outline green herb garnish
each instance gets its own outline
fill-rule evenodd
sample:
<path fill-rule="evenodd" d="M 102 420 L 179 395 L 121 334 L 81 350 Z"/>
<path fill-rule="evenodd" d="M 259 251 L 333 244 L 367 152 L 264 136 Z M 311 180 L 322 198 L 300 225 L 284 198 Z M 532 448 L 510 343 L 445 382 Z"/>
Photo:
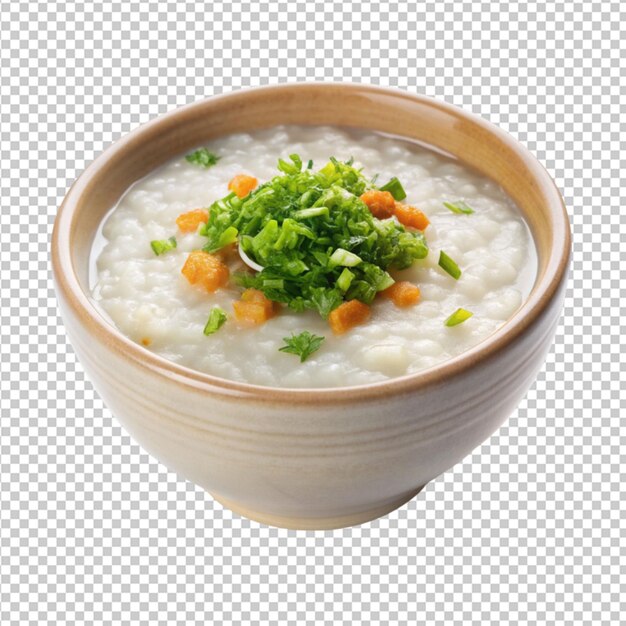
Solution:
<path fill-rule="evenodd" d="M 473 313 L 462 308 L 459 308 L 445 320 L 444 324 L 448 327 L 456 326 L 464 322 L 468 319 L 473 316 Z"/>
<path fill-rule="evenodd" d="M 440 251 L 440 255 L 438 263 L 440 267 L 456 280 L 460 278 L 462 272 L 459 267 L 454 260 L 450 257 L 443 251 Z"/>
<path fill-rule="evenodd" d="M 204 335 L 208 336 L 214 333 L 221 328 L 221 327 L 227 320 L 227 315 L 225 311 L 217 306 L 212 309 L 207 322 L 204 328 Z"/>
<path fill-rule="evenodd" d="M 208 168 L 214 165 L 222 158 L 211 152 L 207 148 L 203 147 L 185 156 L 185 159 L 191 163 L 201 167 Z"/>
<path fill-rule="evenodd" d="M 472 214 L 475 212 L 468 204 L 463 201 L 458 201 L 454 203 L 448 202 L 443 202 L 444 206 L 451 211 L 456 214 L 465 214 L 467 215 Z"/>
<path fill-rule="evenodd" d="M 304 331 L 297 335 L 293 335 L 290 337 L 283 338 L 286 345 L 280 348 L 279 351 L 297 355 L 300 357 L 300 362 L 304 362 L 310 355 L 318 350 L 326 337 L 313 335 L 308 331 Z"/>
<path fill-rule="evenodd" d="M 176 238 L 172 236 L 168 239 L 160 240 L 154 240 L 150 242 L 151 247 L 154 252 L 157 256 L 161 255 L 168 251 L 177 247 L 177 243 Z"/>
<path fill-rule="evenodd" d="M 349 288 L 355 276 L 350 270 L 346 267 L 342 272 L 336 282 L 337 286 L 342 292 L 346 292 Z"/>
<path fill-rule="evenodd" d="M 334 158 L 318 171 L 303 168 L 301 157 L 293 153 L 288 160 L 279 159 L 279 174 L 241 199 L 232 193 L 214 203 L 209 209 L 209 222 L 198 231 L 206 238 L 205 251 L 212 253 L 237 238 L 242 253 L 264 269 L 256 274 L 236 273 L 233 278 L 242 287 L 260 289 L 268 299 L 285 304 L 295 311 L 314 308 L 324 318 L 345 300 L 357 299 L 367 304 L 371 303 L 377 293 L 393 284 L 389 271 L 408 267 L 428 255 L 428 247 L 422 232 L 409 231 L 394 220 L 380 220 L 374 217 L 360 197 L 366 190 L 375 188 L 373 183 L 348 162 L 341 162 Z"/>
<path fill-rule="evenodd" d="M 357 255 L 347 250 L 341 248 L 337 248 L 329 258 L 328 262 L 336 266 L 338 265 L 348 267 L 353 267 L 361 263 L 362 259 Z"/>
<path fill-rule="evenodd" d="M 388 191 L 393 196 L 396 201 L 400 201 L 406 198 L 406 193 L 402 185 L 397 177 L 393 177 L 390 181 L 383 186 L 379 188 L 381 192 L 382 191 Z"/>

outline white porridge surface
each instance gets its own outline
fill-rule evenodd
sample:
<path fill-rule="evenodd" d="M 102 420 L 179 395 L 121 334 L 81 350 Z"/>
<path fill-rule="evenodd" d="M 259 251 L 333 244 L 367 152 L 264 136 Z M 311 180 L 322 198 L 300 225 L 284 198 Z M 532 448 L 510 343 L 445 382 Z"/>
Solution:
<path fill-rule="evenodd" d="M 373 133 L 326 127 L 279 127 L 258 132 L 232 135 L 211 142 L 207 147 L 222 158 L 215 166 L 205 169 L 178 157 L 132 186 L 104 221 L 94 245 L 91 277 L 93 298 L 112 323 L 133 341 L 150 344 L 146 349 L 179 364 L 223 378 L 260 385 L 291 388 L 363 385 L 421 371 L 469 349 L 499 328 L 519 308 L 535 280 L 536 254 L 529 230 L 513 202 L 496 184 L 448 157 L 408 141 Z M 238 173 L 247 173 L 263 182 L 277 175 L 276 160 L 298 153 L 305 163 L 312 158 L 317 170 L 333 156 L 342 161 L 352 156 L 368 177 L 378 174 L 379 184 L 396 175 L 408 193 L 405 202 L 421 209 L 431 221 L 425 233 L 430 250 L 427 258 L 416 262 L 411 268 L 394 273 L 394 279 L 411 281 L 421 289 L 421 299 L 414 307 L 398 308 L 389 299 L 374 300 L 370 321 L 339 336 L 333 335 L 327 323 L 314 311 L 295 313 L 286 308 L 263 325 L 252 327 L 240 325 L 233 314 L 232 302 L 239 299 L 242 289 L 232 284 L 211 294 L 189 284 L 180 271 L 189 253 L 202 247 L 207 240 L 196 233 L 182 234 L 175 225 L 178 214 L 208 206 L 228 193 L 227 182 Z M 302 364 L 296 356 L 279 351 L 285 337 L 306 330 L 326 338 L 321 347 Z M 229 319 L 219 331 L 207 337 L 202 333 L 212 307 L 218 305 L 228 313 Z M 442 248 L 463 270 L 456 281 L 437 265 Z M 175 235 L 178 248 L 156 257 L 149 242 Z M 460 306 L 474 315 L 459 326 L 446 327 L 445 320 Z M 476 211 L 469 216 L 449 212 L 443 203 L 463 200 Z"/>

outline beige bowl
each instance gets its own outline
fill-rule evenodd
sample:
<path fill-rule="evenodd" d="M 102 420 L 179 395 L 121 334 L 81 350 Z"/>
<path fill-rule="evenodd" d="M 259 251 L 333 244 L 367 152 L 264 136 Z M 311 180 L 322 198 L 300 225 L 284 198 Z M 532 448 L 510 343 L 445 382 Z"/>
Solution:
<path fill-rule="evenodd" d="M 52 241 L 52 261 L 60 307 L 71 343 L 101 396 L 129 432 L 165 465 L 211 492 L 217 500 L 238 513 L 267 524 L 300 529 L 325 529 L 358 524 L 388 513 L 418 493 L 426 483 L 461 460 L 498 428 L 518 403 L 533 380 L 550 345 L 560 313 L 570 251 L 569 224 L 562 200 L 549 175 L 523 147 L 491 124 L 447 104 L 395 90 L 352 84 L 295 84 L 240 91 L 195 103 L 154 120 L 114 144 L 89 166 L 70 189 L 58 213 Z M 90 300 L 87 278 L 89 250 L 99 222 L 130 185 L 167 160 L 220 135 L 281 124 L 338 125 L 365 128 L 410 137 L 449 152 L 499 183 L 518 204 L 530 225 L 539 254 L 538 278 L 527 301 L 503 327 L 471 350 L 425 372 L 367 386 L 315 390 L 267 388 L 225 380 L 182 367 L 157 356 L 130 341 L 104 319 Z"/>

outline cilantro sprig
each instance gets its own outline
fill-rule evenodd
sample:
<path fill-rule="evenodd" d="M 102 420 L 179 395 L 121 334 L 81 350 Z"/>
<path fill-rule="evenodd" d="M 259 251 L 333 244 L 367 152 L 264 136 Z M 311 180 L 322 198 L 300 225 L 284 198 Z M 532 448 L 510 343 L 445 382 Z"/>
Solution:
<path fill-rule="evenodd" d="M 279 351 L 296 355 L 300 357 L 300 362 L 304 362 L 308 357 L 319 349 L 325 338 L 326 337 L 313 335 L 308 331 L 304 331 L 297 335 L 292 334 L 292 336 L 283 338 L 286 345 L 280 348 Z"/>
<path fill-rule="evenodd" d="M 214 165 L 219 161 L 221 157 L 209 151 L 206 147 L 202 147 L 191 153 L 186 155 L 185 158 L 188 162 L 201 167 L 208 168 Z"/>

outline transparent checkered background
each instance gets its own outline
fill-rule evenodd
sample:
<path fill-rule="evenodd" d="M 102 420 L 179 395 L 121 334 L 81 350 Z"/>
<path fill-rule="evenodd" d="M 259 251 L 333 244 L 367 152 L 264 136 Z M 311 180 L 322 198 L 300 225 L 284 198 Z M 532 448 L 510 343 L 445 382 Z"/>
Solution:
<path fill-rule="evenodd" d="M 609 625 L 624 617 L 626 546 L 623 496 L 625 431 L 621 423 L 621 335 L 624 330 L 620 305 L 625 218 L 621 194 L 625 128 L 624 13 L 618 2 L 550 3 L 458 2 L 398 3 L 268 2 L 168 2 L 112 2 L 85 9 L 81 3 L 0 3 L 1 286 L 0 561 L 0 625 L 47 624 L 394 624 L 422 622 L 451 625 L 529 623 Z M 244 86 L 309 79 L 365 81 L 437 96 L 490 119 L 524 142 L 552 172 L 568 203 L 574 231 L 574 266 L 563 321 L 543 372 L 507 424 L 466 460 L 430 484 L 418 498 L 383 519 L 360 527 L 331 532 L 294 532 L 265 527 L 233 515 L 149 457 L 123 431 L 95 393 L 67 343 L 50 282 L 49 237 L 57 207 L 71 182 L 103 148 L 141 123 L 187 102 Z"/>

